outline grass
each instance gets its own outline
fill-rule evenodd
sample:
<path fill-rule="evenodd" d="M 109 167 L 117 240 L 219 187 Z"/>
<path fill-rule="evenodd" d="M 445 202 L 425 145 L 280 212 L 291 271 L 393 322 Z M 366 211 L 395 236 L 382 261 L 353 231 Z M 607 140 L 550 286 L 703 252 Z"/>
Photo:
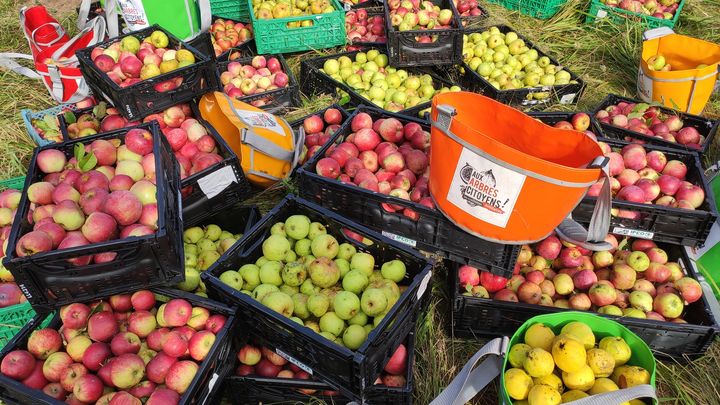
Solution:
<path fill-rule="evenodd" d="M 584 79 L 588 86 L 578 106 L 553 106 L 549 108 L 592 110 L 609 92 L 634 97 L 642 31 L 632 24 L 590 26 L 583 24 L 589 0 L 572 0 L 552 19 L 542 21 L 520 15 L 481 0 L 492 16 L 492 22 L 511 26 Z M 438 268 L 433 281 L 433 298 L 428 311 L 418 324 L 415 375 L 415 404 L 426 404 L 439 394 L 463 366 L 465 362 L 484 342 L 453 339 L 447 328 L 449 312 L 444 269 Z M 34 145 L 26 133 L 19 115 L 21 108 L 41 110 L 54 105 L 40 81 L 29 80 L 0 70 L 0 172 L 4 178 L 23 174 Z M 658 389 L 662 404 L 717 404 L 720 397 L 720 344 L 714 343 L 703 358 L 690 363 L 658 363 Z M 691 0 L 686 3 L 675 31 L 718 43 L 720 39 L 720 0 Z M 0 52 L 28 52 L 27 45 L 18 28 L 17 12 L 24 1 L 0 0 L 0 25 L 8 28 L 0 31 Z M 283 183 L 255 197 L 252 201 L 266 211 L 289 190 L 295 189 L 293 184 Z M 309 98 L 303 97 L 302 107 L 293 111 L 287 118 L 293 120 L 336 101 L 331 96 Z M 61 1 L 52 1 L 64 27 L 74 27 L 73 8 Z M 493 383 L 472 401 L 477 404 L 497 403 L 497 385 Z M 705 110 L 705 116 L 716 118 L 720 115 L 720 98 L 714 97 Z M 297 75 L 300 61 L 317 53 L 288 56 L 288 62 Z M 706 164 L 718 159 L 718 146 L 714 144 Z"/>

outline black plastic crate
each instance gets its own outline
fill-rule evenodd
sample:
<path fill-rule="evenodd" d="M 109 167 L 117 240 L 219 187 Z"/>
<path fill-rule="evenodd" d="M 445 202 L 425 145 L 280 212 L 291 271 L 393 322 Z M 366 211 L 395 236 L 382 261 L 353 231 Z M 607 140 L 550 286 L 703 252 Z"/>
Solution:
<path fill-rule="evenodd" d="M 178 290 L 162 288 L 152 289 L 156 296 L 156 307 L 163 303 L 157 299 L 157 295 L 171 298 L 181 298 L 186 300 L 194 306 L 204 307 L 213 313 L 221 314 L 227 317 L 226 323 L 216 335 L 216 340 L 206 357 L 200 364 L 197 372 L 186 392 L 181 395 L 179 404 L 185 405 L 206 403 L 220 391 L 222 379 L 233 372 L 232 365 L 225 360 L 231 355 L 232 341 L 232 331 L 236 323 L 236 308 L 227 305 L 222 303 Z M 19 382 L 0 374 L 0 399 L 8 403 L 22 405 L 60 405 L 66 403 L 55 399 L 45 394 L 40 390 L 31 389 Z M 10 341 L 0 352 L 0 357 L 3 357 L 13 350 L 26 347 L 31 332 L 38 328 L 45 315 L 39 314 Z M 47 327 L 58 329 L 63 325 L 57 312 Z"/>
<path fill-rule="evenodd" d="M 561 121 L 570 122 L 572 118 L 577 112 L 529 112 L 528 115 L 552 126 Z M 591 113 L 587 113 L 590 118 L 590 127 L 587 129 L 592 132 L 598 139 L 604 137 L 604 132 L 600 125 Z"/>
<path fill-rule="evenodd" d="M 386 112 L 372 107 L 360 106 L 324 147 L 319 150 L 298 172 L 299 188 L 301 196 L 360 223 L 390 238 L 421 250 L 440 254 L 445 257 L 487 269 L 496 274 L 507 276 L 511 275 L 520 247 L 519 245 L 505 245 L 484 240 L 468 233 L 456 226 L 439 211 L 417 203 L 364 189 L 351 184 L 345 184 L 337 180 L 323 177 L 316 173 L 316 163 L 323 157 L 331 144 L 340 143 L 351 133 L 350 122 L 355 115 L 362 112 L 368 113 L 373 119 L 394 117 L 405 123 L 416 122 L 429 132 L 429 124 L 425 121 Z M 388 212 L 380 205 L 385 203 L 402 206 L 418 213 L 418 219 L 414 220 L 398 212 Z"/>
<path fill-rule="evenodd" d="M 206 128 L 209 134 L 215 139 L 219 155 L 223 157 L 222 161 L 197 173 L 192 174 L 181 180 L 181 186 L 183 195 L 182 204 L 183 221 L 186 227 L 191 226 L 210 216 L 252 196 L 253 192 L 249 182 L 244 174 L 238 157 L 231 149 L 222 136 L 201 116 L 196 103 L 190 103 L 194 118 Z"/>
<path fill-rule="evenodd" d="M 150 130 L 153 135 L 154 151 L 156 159 L 156 178 L 158 215 L 158 228 L 155 234 L 114 240 L 66 249 L 48 251 L 25 257 L 17 257 L 13 248 L 8 250 L 2 264 L 12 272 L 18 285 L 35 309 L 53 309 L 73 302 L 84 301 L 137 289 L 177 283 L 184 280 L 183 264 L 184 256 L 182 237 L 183 226 L 181 212 L 179 171 L 169 145 L 161 134 L 157 123 L 152 122 L 142 125 L 87 137 L 65 143 L 37 148 L 31 160 L 21 199 L 7 244 L 14 247 L 22 235 L 32 230 L 32 225 L 28 220 L 30 205 L 27 195 L 29 185 L 42 179 L 43 175 L 36 167 L 37 153 L 47 149 L 59 149 L 72 158 L 74 146 L 79 143 L 88 144 L 97 139 L 124 139 L 125 134 L 132 128 L 142 128 Z M 95 254 L 115 251 L 118 256 L 114 261 L 77 267 L 67 262 L 67 259 Z"/>
<path fill-rule="evenodd" d="M 574 73 L 565 67 L 571 76 L 571 81 L 577 81 L 577 83 L 571 83 L 563 85 L 543 86 L 510 90 L 501 90 L 494 87 L 462 61 L 460 75 L 460 84 L 463 89 L 468 89 L 473 92 L 479 93 L 502 103 L 523 108 L 543 108 L 547 104 L 557 103 L 564 104 L 576 104 L 582 95 L 585 87 L 584 81 Z M 512 31 L 518 33 L 518 38 L 523 40 L 528 48 L 537 50 L 539 57 L 547 56 L 555 66 L 563 66 L 557 60 L 543 52 L 530 41 L 513 29 L 504 25 L 497 25 L 500 32 L 505 33 Z M 464 31 L 466 35 L 482 31 L 482 29 L 472 29 Z M 537 95 L 548 95 L 542 99 L 537 99 Z"/>
<path fill-rule="evenodd" d="M 289 80 L 287 88 L 280 88 L 257 94 L 240 97 L 237 97 L 238 100 L 250 104 L 255 101 L 262 100 L 266 100 L 265 104 L 259 107 L 268 112 L 275 114 L 279 114 L 287 112 L 291 108 L 300 105 L 299 86 L 297 80 L 281 54 L 267 54 L 263 56 L 267 59 L 274 57 L 278 59 L 282 67 L 282 71 L 288 75 Z M 251 62 L 254 56 L 248 56 L 231 61 L 217 62 L 217 70 L 218 82 L 220 83 L 220 73 L 227 71 L 227 66 L 232 62 L 237 62 L 248 66 Z"/>
<path fill-rule="evenodd" d="M 427 0 L 443 9 L 448 9 L 452 11 L 451 28 L 424 30 L 416 30 L 400 31 L 391 24 L 389 1 L 384 0 L 385 23 L 387 36 L 387 45 L 389 64 L 396 67 L 410 67 L 444 65 L 453 64 L 462 61 L 463 35 L 462 24 L 458 13 L 451 0 Z M 431 43 L 421 43 L 416 40 L 416 36 L 437 36 L 436 41 Z"/>
<path fill-rule="evenodd" d="M 361 96 L 346 84 L 338 82 L 319 70 L 327 59 L 335 59 L 343 56 L 347 56 L 354 60 L 355 55 L 359 52 L 366 52 L 370 49 L 378 49 L 381 53 L 386 54 L 385 49 L 369 48 L 362 51 L 355 51 L 345 52 L 301 61 L 300 87 L 304 95 L 322 94 L 323 93 L 333 95 L 344 93 L 349 97 L 348 105 L 356 107 L 364 104 L 369 105 L 371 101 Z M 430 74 L 433 78 L 433 84 L 436 88 L 444 86 L 450 87 L 454 85 L 445 79 L 441 78 L 433 70 L 416 70 L 409 68 L 407 73 L 418 74 Z M 400 115 L 415 117 L 421 116 L 423 110 L 430 109 L 431 103 L 427 102 L 396 112 Z"/>
<path fill-rule="evenodd" d="M 458 15 L 460 15 L 461 22 L 464 30 L 467 29 L 473 29 L 477 28 L 482 27 L 487 24 L 490 16 L 486 8 L 481 5 L 479 1 L 477 1 L 477 7 L 481 12 L 481 14 L 477 16 L 462 16 L 458 10 Z M 457 10 L 454 1 L 452 6 Z"/>
<path fill-rule="evenodd" d="M 622 210 L 637 212 L 641 215 L 639 219 L 622 218 L 612 215 L 610 229 L 612 233 L 686 246 L 699 246 L 703 245 L 718 215 L 713 193 L 703 171 L 698 153 L 650 145 L 643 145 L 647 151 L 658 150 L 666 154 L 668 160 L 678 160 L 684 162 L 688 169 L 686 180 L 703 188 L 705 195 L 705 202 L 697 210 L 691 210 L 648 204 L 635 203 L 613 199 L 612 207 Z M 586 196 L 575 209 L 572 214 L 575 219 L 581 222 L 589 222 L 596 202 L 596 198 Z M 621 148 L 631 142 L 604 138 L 598 140 L 605 142 L 615 149 Z"/>
<path fill-rule="evenodd" d="M 451 304 L 450 328 L 455 337 L 471 339 L 480 338 L 491 338 L 499 336 L 512 336 L 523 323 L 534 316 L 565 311 L 561 308 L 541 306 L 518 302 L 509 302 L 461 295 L 457 273 L 458 263 L 448 263 L 448 285 Z M 685 318 L 688 323 L 684 324 L 601 314 L 597 314 L 614 320 L 629 328 L 647 343 L 658 358 L 682 360 L 686 356 L 693 358 L 703 356 L 720 329 L 710 309 L 706 295 L 710 291 L 704 291 L 702 298 L 686 307 Z M 657 245 L 666 251 L 669 257 L 678 258 L 679 263 L 687 275 L 695 279 L 698 277 L 683 247 L 669 244 Z"/>
<path fill-rule="evenodd" d="M 195 48 L 181 41 L 158 25 L 116 37 L 94 46 L 82 49 L 76 52 L 82 74 L 95 95 L 103 98 L 116 107 L 128 120 L 137 120 L 153 113 L 161 111 L 177 104 L 190 101 L 194 98 L 208 92 L 214 91 L 220 88 L 215 70 L 214 53 L 209 57 Z M 98 46 L 105 48 L 127 36 L 132 35 L 142 40 L 157 30 L 165 32 L 169 39 L 169 48 L 183 48 L 192 52 L 196 60 L 194 64 L 174 70 L 123 88 L 111 81 L 107 74 L 96 67 L 90 56 L 92 49 Z M 173 80 L 182 82 L 170 91 L 159 91 L 157 86 Z"/>
<path fill-rule="evenodd" d="M 322 381 L 314 379 L 309 380 L 278 378 L 268 378 L 256 376 L 241 376 L 230 375 L 223 382 L 224 398 L 233 405 L 282 404 L 288 404 L 306 403 L 311 400 L 319 400 L 328 403 L 346 404 L 353 401 L 339 393 L 335 395 L 323 395 L 323 391 L 337 392 L 337 389 Z M 366 400 L 368 404 L 381 405 L 411 405 L 414 386 L 413 373 L 414 361 L 415 335 L 412 331 L 404 341 L 407 351 L 406 385 L 402 387 L 392 387 L 374 384 L 369 388 Z M 240 343 L 234 349 L 238 349 L 243 343 L 241 335 L 234 335 L 240 337 L 235 339 L 235 343 Z M 231 364 L 237 365 L 236 357 L 232 357 L 238 350 L 234 350 L 229 360 Z M 314 394 L 304 394 L 298 390 L 315 390 Z"/>
<path fill-rule="evenodd" d="M 679 116 L 685 126 L 693 126 L 705 139 L 700 149 L 690 148 L 679 143 L 666 140 L 609 124 L 605 123 L 600 123 L 606 136 L 610 138 L 629 141 L 635 140 L 654 145 L 662 146 L 674 149 L 697 151 L 703 154 L 707 153 L 709 149 L 713 144 L 715 136 L 720 126 L 720 121 L 706 118 L 659 106 L 655 106 L 663 113 Z M 610 94 L 601 103 L 593 112 L 593 118 L 598 111 L 621 102 L 632 103 L 644 103 L 643 101 Z"/>
<path fill-rule="evenodd" d="M 251 186 L 245 176 L 237 156 L 230 148 L 225 140 L 207 121 L 203 119 L 197 107 L 197 103 L 193 101 L 189 103 L 192 113 L 192 117 L 205 127 L 211 137 L 215 140 L 219 154 L 224 160 L 197 173 L 189 175 L 181 180 L 181 187 L 183 194 L 183 220 L 186 226 L 196 223 L 204 217 L 251 196 L 252 192 Z M 64 114 L 58 114 L 59 126 L 66 140 L 69 140 L 67 133 L 67 124 Z M 94 107 L 72 111 L 77 116 L 92 111 Z M 203 190 L 203 186 L 207 191 L 207 193 Z"/>
<path fill-rule="evenodd" d="M 240 318 L 247 320 L 247 328 L 262 336 L 269 346 L 292 356 L 295 362 L 313 370 L 315 375 L 337 388 L 346 396 L 355 400 L 367 399 L 369 389 L 392 354 L 405 336 L 413 330 L 432 274 L 432 264 L 419 254 L 387 238 L 322 207 L 290 194 L 275 207 L 237 244 L 228 251 L 210 268 L 200 275 L 206 285 L 210 296 L 222 301 L 238 303 Z M 408 286 L 397 302 L 370 333 L 361 347 L 354 352 L 326 339 L 310 329 L 302 326 L 257 302 L 253 298 L 222 283 L 218 278 L 224 271 L 238 269 L 242 263 L 254 262 L 262 254 L 261 245 L 276 221 L 284 220 L 293 214 L 302 214 L 325 225 L 328 233 L 334 235 L 341 242 L 351 243 L 360 251 L 370 252 L 379 263 L 395 259 L 403 261 L 407 269 L 406 277 L 398 284 Z M 357 232 L 372 241 L 372 245 L 365 245 L 345 235 L 342 230 Z"/>

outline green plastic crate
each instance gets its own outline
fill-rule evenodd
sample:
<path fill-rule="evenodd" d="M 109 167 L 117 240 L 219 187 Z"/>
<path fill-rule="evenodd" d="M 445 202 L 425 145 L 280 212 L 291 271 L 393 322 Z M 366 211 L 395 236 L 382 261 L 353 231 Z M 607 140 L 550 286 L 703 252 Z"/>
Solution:
<path fill-rule="evenodd" d="M 672 28 L 676 25 L 686 0 L 680 0 L 678 8 L 675 13 L 673 19 L 663 19 L 632 12 L 622 9 L 605 5 L 598 0 L 591 0 L 591 4 L 589 12 L 584 23 L 590 24 L 608 18 L 611 22 L 620 24 L 627 20 L 633 20 L 638 22 L 649 29 L 661 27 L 667 27 Z"/>
<path fill-rule="evenodd" d="M 257 19 L 254 13 L 251 0 L 246 0 L 250 13 L 257 52 L 259 54 L 273 54 L 317 50 L 345 45 L 346 41 L 345 18 L 345 10 L 338 0 L 332 0 L 331 4 L 336 11 L 322 14 L 295 16 L 277 19 Z M 287 23 L 313 20 L 313 26 L 307 27 L 288 28 Z"/>
<path fill-rule="evenodd" d="M 0 350 L 13 338 L 15 334 L 21 330 L 36 314 L 28 301 L 23 303 L 0 309 Z M 45 318 L 41 324 L 41 327 L 45 327 L 52 319 L 52 314 Z"/>
<path fill-rule="evenodd" d="M 490 3 L 498 4 L 510 10 L 516 11 L 528 16 L 540 19 L 548 19 L 555 15 L 567 2 L 569 0 L 489 0 Z"/>
<path fill-rule="evenodd" d="M 22 190 L 24 185 L 25 180 L 25 176 L 16 177 L 4 180 L 0 180 L 0 191 L 7 189 L 11 189 Z"/>
<path fill-rule="evenodd" d="M 213 15 L 218 17 L 235 20 L 236 21 L 248 21 L 250 17 L 248 3 L 243 0 L 210 0 L 211 11 Z"/>

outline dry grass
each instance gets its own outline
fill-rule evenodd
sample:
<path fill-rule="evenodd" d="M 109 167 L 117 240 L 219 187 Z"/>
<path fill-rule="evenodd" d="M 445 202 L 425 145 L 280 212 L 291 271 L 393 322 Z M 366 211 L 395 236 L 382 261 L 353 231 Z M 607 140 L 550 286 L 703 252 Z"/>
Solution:
<path fill-rule="evenodd" d="M 589 0 L 570 0 L 560 13 L 550 20 L 542 21 L 526 17 L 481 0 L 493 17 L 493 22 L 510 25 L 583 78 L 588 86 L 579 104 L 578 109 L 591 110 L 608 92 L 631 96 L 635 94 L 635 81 L 642 31 L 631 25 L 611 25 L 589 26 L 583 24 Z M 449 313 L 444 271 L 440 269 L 435 275 L 433 288 L 434 296 L 429 311 L 418 324 L 415 376 L 415 404 L 427 404 L 442 390 L 468 359 L 484 342 L 452 339 L 447 329 Z M 4 178 L 23 174 L 34 144 L 25 132 L 19 113 L 24 108 L 40 110 L 53 105 L 45 89 L 38 81 L 27 80 L 10 73 L 0 72 L 0 172 Z M 716 343 L 711 347 L 706 356 L 689 364 L 660 363 L 658 369 L 658 384 L 662 404 L 717 404 L 720 400 L 720 367 L 720 345 Z M 720 0 L 690 0 L 684 9 L 675 31 L 720 43 Z M 6 28 L 0 31 L 0 52 L 28 52 L 27 45 L 18 28 L 17 12 L 21 6 L 31 2 L 0 0 L 0 25 Z M 289 190 L 296 190 L 293 183 L 284 183 L 255 197 L 251 202 L 259 205 L 265 213 Z M 331 104 L 335 100 L 329 97 L 303 98 L 302 107 L 289 114 L 288 119 L 295 119 Z M 59 11 L 57 15 L 67 12 L 61 21 L 65 27 L 74 27 L 72 11 L 77 2 L 49 1 Z M 479 404 L 497 403 L 496 385 L 491 385 L 472 402 Z M 300 61 L 317 53 L 305 53 L 288 57 L 288 62 L 295 73 L 299 73 Z M 720 117 L 720 99 L 716 97 L 707 105 L 706 116 Z M 717 148 L 713 148 L 709 161 L 717 161 Z M 570 108 L 565 105 L 552 108 Z"/>

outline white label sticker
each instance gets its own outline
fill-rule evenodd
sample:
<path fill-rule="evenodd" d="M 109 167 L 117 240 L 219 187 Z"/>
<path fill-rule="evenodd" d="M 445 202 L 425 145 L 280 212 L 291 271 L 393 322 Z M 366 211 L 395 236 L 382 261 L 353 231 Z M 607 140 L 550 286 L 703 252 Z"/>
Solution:
<path fill-rule="evenodd" d="M 631 229 L 627 228 L 618 227 L 614 227 L 612 233 L 620 235 L 652 240 L 654 233 L 649 231 Z"/>
<path fill-rule="evenodd" d="M 570 93 L 572 94 L 567 94 L 562 96 L 560 100 L 560 104 L 572 104 L 575 99 L 577 94 L 575 93 Z"/>
<path fill-rule="evenodd" d="M 607 11 L 600 9 L 597 13 L 597 18 L 600 19 L 607 17 Z"/>
<path fill-rule="evenodd" d="M 417 292 L 417 299 L 421 299 L 427 288 L 427 287 L 432 275 L 432 271 L 429 271 L 427 275 L 422 280 Z"/>
<path fill-rule="evenodd" d="M 209 382 L 208 383 L 208 388 L 210 392 L 211 392 L 215 384 L 219 378 L 219 376 L 217 373 L 213 373 Z"/>
<path fill-rule="evenodd" d="M 285 353 L 279 349 L 275 349 L 276 353 L 301 369 L 311 375 L 313 375 L 313 370 L 309 367 L 305 365 L 291 356 Z"/>
<path fill-rule="evenodd" d="M 637 88 L 637 92 L 639 96 L 643 101 L 648 102 L 652 102 L 653 88 L 653 82 L 652 78 L 645 74 L 641 66 L 638 71 Z"/>
<path fill-rule="evenodd" d="M 286 136 L 286 133 L 284 129 L 280 124 L 275 116 L 271 114 L 263 112 L 250 111 L 234 109 L 234 111 L 239 118 L 249 127 L 256 127 L 268 129 L 282 136 Z"/>
<path fill-rule="evenodd" d="M 502 228 L 506 226 L 525 180 L 526 176 L 496 164 L 463 147 L 447 196 L 447 200 L 462 210 L 480 220 Z"/>
<path fill-rule="evenodd" d="M 220 169 L 219 169 L 214 172 L 209 174 L 198 180 L 198 185 L 203 193 L 210 199 L 214 197 L 226 189 L 230 184 L 239 182 L 233 170 L 232 166 L 226 166 Z"/>
<path fill-rule="evenodd" d="M 415 240 L 389 232 L 383 230 L 382 235 L 392 240 L 408 245 L 412 247 L 416 247 L 417 243 Z"/>

